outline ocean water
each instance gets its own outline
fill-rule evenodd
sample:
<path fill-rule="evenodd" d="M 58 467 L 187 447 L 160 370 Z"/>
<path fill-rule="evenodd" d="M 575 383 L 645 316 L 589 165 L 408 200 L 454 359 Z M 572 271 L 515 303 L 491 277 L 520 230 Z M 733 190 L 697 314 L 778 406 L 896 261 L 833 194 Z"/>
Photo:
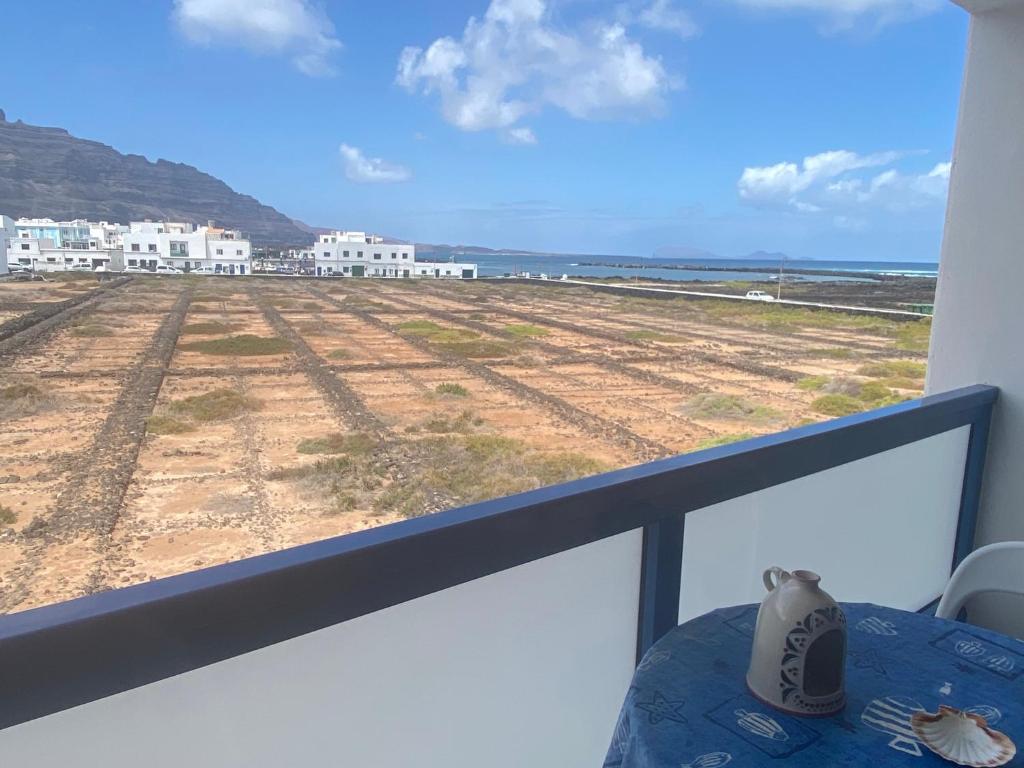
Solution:
<path fill-rule="evenodd" d="M 478 263 L 480 276 L 498 276 L 526 271 L 558 277 L 564 274 L 574 277 L 620 277 L 628 279 L 647 279 L 658 278 L 666 280 L 723 282 L 729 281 L 771 280 L 778 278 L 779 261 L 748 259 L 659 259 L 619 256 L 548 254 L 517 255 L 501 253 L 458 257 L 462 260 Z M 871 261 L 847 261 L 786 259 L 784 270 L 795 268 L 842 271 L 849 274 L 841 278 L 828 276 L 796 275 L 786 278 L 811 281 L 864 280 L 873 274 L 937 277 L 938 263 Z M 666 269 L 667 267 L 692 266 L 715 267 L 716 271 Z M 756 272 L 730 271 L 730 266 L 762 270 Z M 636 265 L 641 268 L 624 268 L 614 265 Z M 429 259 L 430 253 L 423 253 L 422 258 Z"/>

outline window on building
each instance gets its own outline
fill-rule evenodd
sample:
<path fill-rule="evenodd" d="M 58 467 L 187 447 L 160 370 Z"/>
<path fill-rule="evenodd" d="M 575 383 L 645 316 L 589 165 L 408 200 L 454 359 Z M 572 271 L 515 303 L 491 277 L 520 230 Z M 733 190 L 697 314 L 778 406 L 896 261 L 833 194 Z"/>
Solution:
<path fill-rule="evenodd" d="M 56 262 L 56 258 L 54 257 L 47 257 L 46 260 L 49 263 L 54 263 Z"/>
<path fill-rule="evenodd" d="M 137 260 L 135 259 L 129 259 L 127 262 L 128 266 L 137 266 Z"/>
<path fill-rule="evenodd" d="M 187 242 L 175 241 L 170 242 L 170 255 L 182 257 L 188 255 L 188 246 Z"/>
<path fill-rule="evenodd" d="M 24 250 L 30 250 L 30 244 L 24 243 L 25 244 L 21 244 L 21 249 Z"/>
<path fill-rule="evenodd" d="M 391 254 L 391 258 L 393 259 L 397 259 L 397 254 L 396 252 L 392 252 Z"/>
<path fill-rule="evenodd" d="M 343 253 L 343 257 L 345 258 L 349 258 L 349 256 L 350 252 L 348 250 L 344 250 Z"/>
<path fill-rule="evenodd" d="M 223 249 L 221 248 L 217 248 L 216 251 L 216 255 L 221 256 L 219 255 L 223 255 Z"/>
<path fill-rule="evenodd" d="M 350 269 L 348 266 L 344 266 L 343 268 L 343 272 L 346 273 L 347 273 L 351 270 Z"/>
<path fill-rule="evenodd" d="M 382 254 L 378 253 L 374 253 L 373 258 L 375 260 L 381 260 L 382 258 Z"/>
<path fill-rule="evenodd" d="M 152 243 L 148 244 L 148 251 L 152 253 L 158 252 L 157 251 L 157 245 Z M 137 250 L 137 248 L 133 248 L 133 250 Z"/>
<path fill-rule="evenodd" d="M 236 256 L 240 256 L 239 257 L 243 256 L 243 250 L 240 249 L 236 249 Z"/>
<path fill-rule="evenodd" d="M 363 258 L 364 256 L 363 251 L 358 251 L 357 254 L 357 258 Z"/>
<path fill-rule="evenodd" d="M 329 251 L 324 251 L 324 258 L 327 259 L 331 258 L 331 252 Z"/>
<path fill-rule="evenodd" d="M 31 263 L 31 260 L 28 258 L 19 258 L 19 263 L 24 264 L 26 265 Z"/>
<path fill-rule="evenodd" d="M 408 253 L 402 253 L 402 259 L 408 259 Z"/>

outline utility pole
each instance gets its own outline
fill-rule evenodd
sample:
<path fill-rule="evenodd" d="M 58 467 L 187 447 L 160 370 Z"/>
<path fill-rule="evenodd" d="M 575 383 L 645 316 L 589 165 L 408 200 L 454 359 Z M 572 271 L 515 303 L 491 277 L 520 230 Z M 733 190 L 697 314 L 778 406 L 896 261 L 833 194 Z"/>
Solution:
<path fill-rule="evenodd" d="M 781 291 L 782 287 L 783 277 L 784 264 L 786 256 L 783 254 L 780 260 L 780 264 L 778 280 L 777 295 L 777 300 L 781 300 Z"/>

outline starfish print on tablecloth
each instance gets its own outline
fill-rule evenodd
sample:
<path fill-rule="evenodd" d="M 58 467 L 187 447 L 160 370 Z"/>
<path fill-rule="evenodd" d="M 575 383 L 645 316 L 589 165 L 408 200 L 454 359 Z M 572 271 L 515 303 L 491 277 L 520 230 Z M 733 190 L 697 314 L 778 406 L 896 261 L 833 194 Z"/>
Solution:
<path fill-rule="evenodd" d="M 654 692 L 651 702 L 638 702 L 637 707 L 647 712 L 650 724 L 656 725 L 664 720 L 669 720 L 679 723 L 688 722 L 679 710 L 684 706 L 684 701 L 669 701 L 659 692 Z"/>

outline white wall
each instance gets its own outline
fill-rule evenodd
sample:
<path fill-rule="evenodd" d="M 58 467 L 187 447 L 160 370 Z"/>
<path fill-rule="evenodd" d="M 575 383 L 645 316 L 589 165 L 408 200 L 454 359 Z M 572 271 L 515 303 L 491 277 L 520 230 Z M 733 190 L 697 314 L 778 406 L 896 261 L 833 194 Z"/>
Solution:
<path fill-rule="evenodd" d="M 956 531 L 969 427 L 961 428 L 690 513 L 686 518 L 679 620 L 684 621 L 718 607 L 761 601 L 764 595 L 761 574 L 775 564 L 788 570 L 807 569 L 820 573 L 823 588 L 839 601 L 869 602 L 916 611 L 940 595 L 949 576 Z"/>
<path fill-rule="evenodd" d="M 634 668 L 642 534 L 636 530 L 477 580 L 182 675 L 1 731 L 0 748 L 4 765 L 43 768 L 74 765 L 83 768 L 208 768 L 281 768 L 285 766 L 364 766 L 368 768 L 592 768 L 601 764 Z"/>
<path fill-rule="evenodd" d="M 4 215 L 0 215 L 0 274 L 4 274 L 8 272 L 7 252 L 10 242 L 16 238 L 17 233 L 15 227 L 14 221 L 11 217 Z"/>
<path fill-rule="evenodd" d="M 928 392 L 939 392 L 967 384 L 986 383 L 1001 387 L 990 439 L 976 544 L 1024 539 L 1024 385 L 1024 356 L 1021 339 L 1024 323 L 1024 167 L 1024 3 L 1015 2 L 1002 9 L 976 15 L 972 19 L 950 189 L 928 372 Z M 988 598 L 971 605 L 971 619 L 1024 638 L 1024 600 Z"/>

